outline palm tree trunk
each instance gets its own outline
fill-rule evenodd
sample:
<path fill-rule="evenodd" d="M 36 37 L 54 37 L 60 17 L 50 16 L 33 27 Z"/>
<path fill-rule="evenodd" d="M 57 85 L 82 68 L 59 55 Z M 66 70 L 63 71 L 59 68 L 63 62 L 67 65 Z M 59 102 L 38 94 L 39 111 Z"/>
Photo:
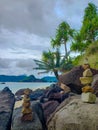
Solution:
<path fill-rule="evenodd" d="M 59 80 L 58 70 L 57 72 L 57 70 L 53 70 L 55 77 L 56 75 L 57 80 Z"/>
<path fill-rule="evenodd" d="M 65 57 L 67 60 L 68 62 L 68 54 L 67 49 L 66 42 L 64 43 L 65 49 Z"/>

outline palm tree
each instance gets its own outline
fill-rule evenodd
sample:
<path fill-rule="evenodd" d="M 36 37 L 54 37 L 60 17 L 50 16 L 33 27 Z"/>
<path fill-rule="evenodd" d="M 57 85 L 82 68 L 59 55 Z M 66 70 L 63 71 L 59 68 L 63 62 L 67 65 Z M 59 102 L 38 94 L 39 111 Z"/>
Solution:
<path fill-rule="evenodd" d="M 50 50 L 47 52 L 43 52 L 42 56 L 42 60 L 34 60 L 37 66 L 36 68 L 33 68 L 39 70 L 43 70 L 43 71 L 39 73 L 46 73 L 53 72 L 57 79 L 58 79 L 58 64 L 60 56 L 60 53 L 57 51 L 56 53 L 52 52 Z"/>
<path fill-rule="evenodd" d="M 63 43 L 65 47 L 65 57 L 68 61 L 68 52 L 66 44 L 72 37 L 73 39 L 74 31 L 74 30 L 70 28 L 69 24 L 66 22 L 62 22 L 59 26 L 57 30 L 55 39 L 53 39 L 52 38 L 51 43 L 54 49 L 54 47 L 60 47 Z"/>
<path fill-rule="evenodd" d="M 33 69 L 39 70 L 43 70 L 44 71 L 38 73 L 44 73 L 53 72 L 57 79 L 59 80 L 59 72 L 63 71 L 65 68 L 64 68 L 67 64 L 66 70 L 73 68 L 71 67 L 73 66 L 68 66 L 68 62 L 66 62 L 65 58 L 62 58 L 58 48 L 57 48 L 56 52 L 51 52 L 50 50 L 47 52 L 43 52 L 42 56 L 42 60 L 34 60 L 37 66 L 37 67 Z"/>

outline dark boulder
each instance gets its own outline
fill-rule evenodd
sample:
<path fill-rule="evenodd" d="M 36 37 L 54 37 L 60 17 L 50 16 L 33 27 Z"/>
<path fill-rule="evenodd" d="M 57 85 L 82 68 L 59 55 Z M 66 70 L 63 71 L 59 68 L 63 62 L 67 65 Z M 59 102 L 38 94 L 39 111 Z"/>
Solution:
<path fill-rule="evenodd" d="M 50 94 L 48 99 L 49 101 L 54 100 L 59 102 L 60 103 L 63 101 L 65 101 L 63 100 L 69 97 L 69 93 L 63 93 L 57 92 L 59 93 L 52 93 Z"/>
<path fill-rule="evenodd" d="M 69 88 L 70 86 L 71 91 L 77 93 L 81 94 L 79 93 L 81 93 L 81 89 L 82 85 L 79 79 L 81 77 L 82 77 L 84 69 L 83 70 L 82 66 L 78 66 L 80 67 L 76 67 L 71 70 L 71 71 L 59 76 L 59 81 L 64 84 L 66 84 Z"/>
<path fill-rule="evenodd" d="M 42 105 L 44 112 L 46 122 L 50 116 L 56 109 L 59 105 L 60 104 L 56 101 L 49 101 L 43 104 Z"/>
<path fill-rule="evenodd" d="M 10 130 L 11 126 L 11 121 L 13 109 L 15 100 L 14 95 L 8 87 L 6 87 L 1 91 L 0 92 L 0 130 Z"/>
<path fill-rule="evenodd" d="M 57 93 L 63 90 L 64 89 L 61 89 L 57 84 L 53 84 L 49 86 L 51 87 L 50 88 L 47 92 L 46 94 L 45 92 L 45 97 L 48 98 L 49 98 L 52 93 Z"/>
<path fill-rule="evenodd" d="M 11 130 L 46 130 L 47 129 L 46 126 L 46 122 L 45 121 L 43 109 L 40 103 L 35 101 L 34 101 L 30 103 L 32 104 L 31 105 L 33 114 L 33 121 L 29 122 L 22 122 L 21 120 L 22 114 L 21 109 L 22 111 L 22 107 L 21 107 L 14 109 L 14 110 L 12 118 L 12 125 Z"/>
<path fill-rule="evenodd" d="M 77 94 L 81 94 L 81 89 L 83 86 L 80 81 L 80 77 L 84 76 L 83 75 L 83 72 L 84 70 L 82 66 L 78 66 L 78 67 L 73 68 L 71 71 L 59 76 L 59 80 L 60 82 L 66 84 L 69 88 L 70 86 L 71 91 L 77 93 Z M 92 69 L 91 67 L 91 70 L 93 74 L 93 75 L 98 74 L 98 70 Z"/>
<path fill-rule="evenodd" d="M 30 96 L 31 101 L 40 99 L 40 97 L 44 95 L 45 91 L 45 89 L 37 89 L 31 93 Z"/>
<path fill-rule="evenodd" d="M 26 90 L 26 88 L 22 89 L 19 89 L 15 94 L 15 96 L 19 96 L 24 95 L 24 90 Z M 30 88 L 30 93 L 32 93 L 33 92 Z"/>
<path fill-rule="evenodd" d="M 44 103 L 50 100 L 55 100 L 56 98 L 58 100 L 61 99 L 61 96 L 60 93 L 63 89 L 62 89 L 57 84 L 52 84 L 52 85 L 50 85 L 50 87 L 48 89 L 46 89 L 45 93 L 40 97 L 40 101 L 41 103 Z M 59 97 L 55 94 L 58 93 Z M 50 98 L 54 96 L 54 99 L 53 98 Z M 58 99 L 58 98 L 60 98 Z M 56 96 L 55 95 L 56 95 Z"/>

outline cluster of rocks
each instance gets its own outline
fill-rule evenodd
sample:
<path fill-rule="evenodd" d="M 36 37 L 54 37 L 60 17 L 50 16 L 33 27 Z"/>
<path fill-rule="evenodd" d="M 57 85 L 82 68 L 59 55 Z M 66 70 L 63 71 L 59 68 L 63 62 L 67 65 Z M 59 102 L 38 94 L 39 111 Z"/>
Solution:
<path fill-rule="evenodd" d="M 85 113 L 89 110 L 89 113 L 93 113 L 91 114 L 96 115 L 97 112 L 96 108 L 98 107 L 97 105 L 98 105 L 97 103 L 93 104 L 86 104 L 80 101 L 80 95 L 77 94 L 81 94 L 83 85 L 82 85 L 80 81 L 80 77 L 82 77 L 83 73 L 84 70 L 82 66 L 80 66 L 73 69 L 69 72 L 59 77 L 59 83 L 53 84 L 51 85 L 45 89 L 37 89 L 34 91 L 30 90 L 29 93 L 30 103 L 25 101 L 23 102 L 28 103 L 24 105 L 25 109 L 29 108 L 33 113 L 33 117 L 31 121 L 23 121 L 22 122 L 21 117 L 27 113 L 22 113 L 23 107 L 14 108 L 14 101 L 22 100 L 22 98 L 24 94 L 25 89 L 21 89 L 15 93 L 15 97 L 12 93 L 8 88 L 6 88 L 0 92 L 0 101 L 2 102 L 0 105 L 1 110 L 0 113 L 0 130 L 33 130 L 52 130 L 64 130 L 68 129 L 73 130 L 79 129 L 77 130 L 82 130 L 82 129 L 85 125 L 84 130 L 86 130 L 86 128 L 90 130 L 92 128 L 94 129 L 92 130 L 96 130 L 97 127 L 95 119 L 93 123 L 91 124 L 96 128 L 91 127 L 90 129 L 89 128 L 89 122 L 94 116 L 87 114 L 85 117 Z M 93 76 L 92 88 L 94 89 L 94 93 L 98 96 L 98 75 L 98 71 L 93 69 L 91 69 Z M 86 118 L 90 118 L 86 120 L 86 124 L 84 121 L 85 119 Z M 94 111 L 90 110 L 91 109 L 88 109 L 94 107 L 93 110 Z M 96 120 L 97 120 L 97 116 L 96 116 Z M 28 97 L 28 96 L 27 96 L 26 101 Z M 83 107 L 84 111 L 82 109 Z M 82 125 L 83 122 L 83 126 Z"/>

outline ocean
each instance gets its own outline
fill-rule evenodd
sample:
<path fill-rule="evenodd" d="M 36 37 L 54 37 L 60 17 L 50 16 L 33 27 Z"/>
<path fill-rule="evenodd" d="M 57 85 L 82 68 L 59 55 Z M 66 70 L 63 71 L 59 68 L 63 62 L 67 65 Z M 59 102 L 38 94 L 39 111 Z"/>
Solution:
<path fill-rule="evenodd" d="M 0 90 L 1 90 L 5 87 L 9 87 L 9 88 L 14 94 L 17 90 L 25 88 L 29 88 L 33 90 L 40 88 L 44 88 L 49 86 L 53 83 L 38 82 L 5 82 L 5 84 L 1 83 L 0 84 Z"/>

